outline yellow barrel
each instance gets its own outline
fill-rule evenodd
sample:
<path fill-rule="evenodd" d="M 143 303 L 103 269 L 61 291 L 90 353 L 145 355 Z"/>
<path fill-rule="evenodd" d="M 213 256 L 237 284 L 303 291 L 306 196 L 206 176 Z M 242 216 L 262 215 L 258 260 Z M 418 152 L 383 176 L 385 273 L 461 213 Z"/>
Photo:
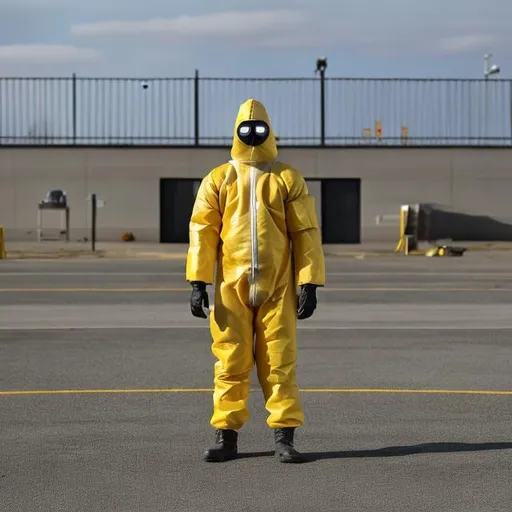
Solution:
<path fill-rule="evenodd" d="M 3 226 L 0 225 L 0 259 L 7 259 L 5 245 L 4 231 Z"/>

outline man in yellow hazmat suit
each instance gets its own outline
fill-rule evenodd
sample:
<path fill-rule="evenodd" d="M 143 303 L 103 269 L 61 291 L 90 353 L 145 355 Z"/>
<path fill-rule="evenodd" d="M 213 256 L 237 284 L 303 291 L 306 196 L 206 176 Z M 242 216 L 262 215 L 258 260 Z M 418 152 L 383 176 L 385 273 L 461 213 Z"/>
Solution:
<path fill-rule="evenodd" d="M 252 98 L 241 105 L 235 124 L 231 160 L 210 171 L 202 181 L 198 191 L 190 221 L 190 245 L 187 258 L 186 279 L 193 286 L 190 301 L 192 315 L 207 318 L 203 308 L 210 309 L 206 286 L 215 282 L 214 306 L 210 315 L 210 327 L 213 340 L 212 351 L 217 360 L 214 367 L 213 413 L 210 424 L 216 429 L 215 445 L 206 451 L 204 460 L 214 462 L 235 458 L 238 453 L 238 432 L 249 417 L 247 405 L 251 371 L 255 363 L 268 414 L 267 425 L 274 430 L 276 454 L 282 462 L 301 462 L 305 459 L 294 447 L 294 430 L 303 424 L 304 415 L 296 379 L 296 322 L 311 316 L 316 308 L 316 287 L 325 285 L 325 263 L 313 196 L 309 195 L 305 181 L 297 169 L 275 160 L 278 153 L 271 122 L 264 106 Z M 301 291 L 297 298 L 297 285 Z"/>

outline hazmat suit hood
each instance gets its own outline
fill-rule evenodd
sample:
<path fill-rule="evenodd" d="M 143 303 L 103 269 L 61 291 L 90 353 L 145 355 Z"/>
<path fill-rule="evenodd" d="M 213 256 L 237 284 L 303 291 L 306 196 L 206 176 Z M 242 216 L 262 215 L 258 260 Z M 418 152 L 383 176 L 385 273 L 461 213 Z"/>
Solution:
<path fill-rule="evenodd" d="M 268 113 L 262 103 L 254 99 L 249 99 L 240 106 L 235 125 L 233 143 L 231 151 L 231 155 L 232 159 L 242 162 L 252 162 L 259 163 L 270 162 L 276 159 L 278 153 L 275 136 Z M 255 121 L 259 121 L 266 124 L 268 128 L 268 134 L 265 140 L 261 144 L 255 145 L 251 145 L 244 142 L 240 137 L 239 129 L 242 124 Z"/>

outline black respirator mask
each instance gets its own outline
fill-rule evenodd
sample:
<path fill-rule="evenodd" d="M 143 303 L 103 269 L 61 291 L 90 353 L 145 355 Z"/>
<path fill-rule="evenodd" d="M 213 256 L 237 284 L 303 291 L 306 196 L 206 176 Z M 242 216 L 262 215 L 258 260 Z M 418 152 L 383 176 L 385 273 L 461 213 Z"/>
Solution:
<path fill-rule="evenodd" d="M 258 146 L 264 143 L 267 139 L 270 133 L 269 126 L 265 122 L 261 121 L 246 121 L 241 123 L 238 127 L 237 133 L 240 140 L 245 144 L 249 146 Z"/>

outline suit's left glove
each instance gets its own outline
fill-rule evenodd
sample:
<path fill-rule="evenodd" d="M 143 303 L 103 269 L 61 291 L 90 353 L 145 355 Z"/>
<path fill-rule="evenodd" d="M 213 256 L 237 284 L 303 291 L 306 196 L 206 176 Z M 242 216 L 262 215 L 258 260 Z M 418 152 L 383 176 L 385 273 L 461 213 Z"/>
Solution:
<path fill-rule="evenodd" d="M 301 320 L 306 319 L 312 316 L 317 306 L 316 289 L 318 285 L 312 284 L 305 284 L 301 286 L 301 291 L 299 296 L 298 313 L 298 319 Z"/>
<path fill-rule="evenodd" d="M 206 290 L 206 284 L 201 281 L 191 281 L 192 291 L 190 301 L 191 312 L 194 317 L 203 318 L 208 318 L 203 308 L 203 305 L 207 310 L 209 307 L 209 301 L 208 294 Z"/>

